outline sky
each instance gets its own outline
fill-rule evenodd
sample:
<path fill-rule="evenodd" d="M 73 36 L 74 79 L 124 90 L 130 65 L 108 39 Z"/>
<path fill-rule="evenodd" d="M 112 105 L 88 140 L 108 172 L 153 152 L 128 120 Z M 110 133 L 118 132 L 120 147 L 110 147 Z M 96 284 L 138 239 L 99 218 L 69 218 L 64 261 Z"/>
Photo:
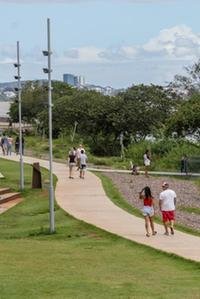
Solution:
<path fill-rule="evenodd" d="M 165 85 L 172 81 L 175 74 L 185 74 L 184 67 L 189 66 L 200 59 L 200 25 L 199 18 L 200 0 L 95 0 L 0 0 L 0 83 L 14 81 L 15 70 L 13 64 L 16 60 L 16 41 L 20 42 L 20 51 L 21 73 L 22 80 L 33 80 L 46 78 L 41 69 L 47 66 L 47 59 L 42 54 L 42 50 L 47 50 L 47 18 L 50 18 L 51 32 L 52 64 L 52 79 L 63 80 L 63 73 L 85 76 L 86 83 L 117 88 L 126 88 L 134 84 L 156 84 Z"/>

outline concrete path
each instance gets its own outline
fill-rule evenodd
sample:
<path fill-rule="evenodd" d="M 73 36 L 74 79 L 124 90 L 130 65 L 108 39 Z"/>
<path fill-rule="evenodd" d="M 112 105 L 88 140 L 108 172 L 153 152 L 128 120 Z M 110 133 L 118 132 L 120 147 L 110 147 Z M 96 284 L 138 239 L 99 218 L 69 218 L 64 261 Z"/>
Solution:
<path fill-rule="evenodd" d="M 182 257 L 200 262 L 200 237 L 196 237 L 182 232 L 176 231 L 174 236 L 164 236 L 163 234 L 164 230 L 162 225 L 155 224 L 158 234 L 149 238 L 145 237 L 144 221 L 143 219 L 133 216 L 114 205 L 105 194 L 100 179 L 90 172 L 87 172 L 85 180 L 78 178 L 78 172 L 76 172 L 76 176 L 73 180 L 68 178 L 68 167 L 64 164 L 53 162 L 53 171 L 57 177 L 58 180 L 55 192 L 55 198 L 60 207 L 75 217 L 86 222 L 125 238 L 169 253 L 173 253 Z M 24 157 L 24 162 L 29 163 L 39 162 L 41 166 L 49 168 L 49 162 L 35 158 Z M 15 161 L 19 161 L 19 156 L 12 156 L 10 157 L 4 157 Z"/>

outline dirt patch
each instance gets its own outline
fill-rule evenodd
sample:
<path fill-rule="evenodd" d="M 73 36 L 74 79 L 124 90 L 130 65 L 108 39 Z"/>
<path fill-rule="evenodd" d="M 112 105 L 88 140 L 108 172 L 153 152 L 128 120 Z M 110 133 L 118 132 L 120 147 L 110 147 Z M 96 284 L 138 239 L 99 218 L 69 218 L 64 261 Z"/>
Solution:
<path fill-rule="evenodd" d="M 139 209 L 143 208 L 142 207 L 142 202 L 138 198 L 138 194 L 141 189 L 146 186 L 150 187 L 153 195 L 156 200 L 156 215 L 161 216 L 158 208 L 158 204 L 159 194 L 162 190 L 161 186 L 163 181 L 167 181 L 172 189 L 176 192 L 177 196 L 177 201 L 176 222 L 183 225 L 198 230 L 200 233 L 200 215 L 195 213 L 191 213 L 179 210 L 182 207 L 191 207 L 200 208 L 200 189 L 191 181 L 165 177 L 155 177 L 151 176 L 148 178 L 142 175 L 134 176 L 129 174 L 109 173 L 103 173 L 107 176 L 112 179 L 114 184 L 123 195 L 126 200 L 133 206 Z"/>

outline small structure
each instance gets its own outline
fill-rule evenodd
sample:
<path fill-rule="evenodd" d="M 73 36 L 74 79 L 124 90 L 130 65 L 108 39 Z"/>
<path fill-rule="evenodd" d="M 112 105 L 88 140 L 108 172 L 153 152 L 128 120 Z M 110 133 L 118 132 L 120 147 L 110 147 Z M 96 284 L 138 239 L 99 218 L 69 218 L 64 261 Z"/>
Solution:
<path fill-rule="evenodd" d="M 39 162 L 34 162 L 32 166 L 33 166 L 32 184 L 32 188 L 42 188 L 42 180 L 40 168 Z"/>

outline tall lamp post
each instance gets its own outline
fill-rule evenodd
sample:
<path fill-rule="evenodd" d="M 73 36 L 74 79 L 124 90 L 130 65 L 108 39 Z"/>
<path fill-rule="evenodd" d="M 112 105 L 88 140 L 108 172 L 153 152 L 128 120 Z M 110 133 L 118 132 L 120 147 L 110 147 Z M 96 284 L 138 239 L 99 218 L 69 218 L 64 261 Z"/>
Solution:
<path fill-rule="evenodd" d="M 72 143 L 74 140 L 75 135 L 76 131 L 76 130 L 78 123 L 79 122 L 75 121 L 74 124 L 73 132 L 71 138 Z"/>
<path fill-rule="evenodd" d="M 22 122 L 21 103 L 21 78 L 20 69 L 21 65 L 20 64 L 19 41 L 17 41 L 17 63 L 14 63 L 14 67 L 17 68 L 17 75 L 13 77 L 17 80 L 18 84 L 16 90 L 18 94 L 18 105 L 19 123 L 19 145 L 20 163 L 20 189 L 23 190 L 24 188 L 24 174 L 23 161 L 23 157 L 22 138 Z"/>
<path fill-rule="evenodd" d="M 52 234 L 55 230 L 54 209 L 54 194 L 53 181 L 52 160 L 52 109 L 52 96 L 51 75 L 51 71 L 52 73 L 51 64 L 51 59 L 52 51 L 51 53 L 50 34 L 50 20 L 48 17 L 47 22 L 47 50 L 43 51 L 43 55 L 48 57 L 48 68 L 43 68 L 43 72 L 48 75 L 48 102 L 49 122 L 49 171 L 50 177 L 49 182 L 50 180 L 49 187 L 49 199 L 50 219 L 50 231 Z"/>

